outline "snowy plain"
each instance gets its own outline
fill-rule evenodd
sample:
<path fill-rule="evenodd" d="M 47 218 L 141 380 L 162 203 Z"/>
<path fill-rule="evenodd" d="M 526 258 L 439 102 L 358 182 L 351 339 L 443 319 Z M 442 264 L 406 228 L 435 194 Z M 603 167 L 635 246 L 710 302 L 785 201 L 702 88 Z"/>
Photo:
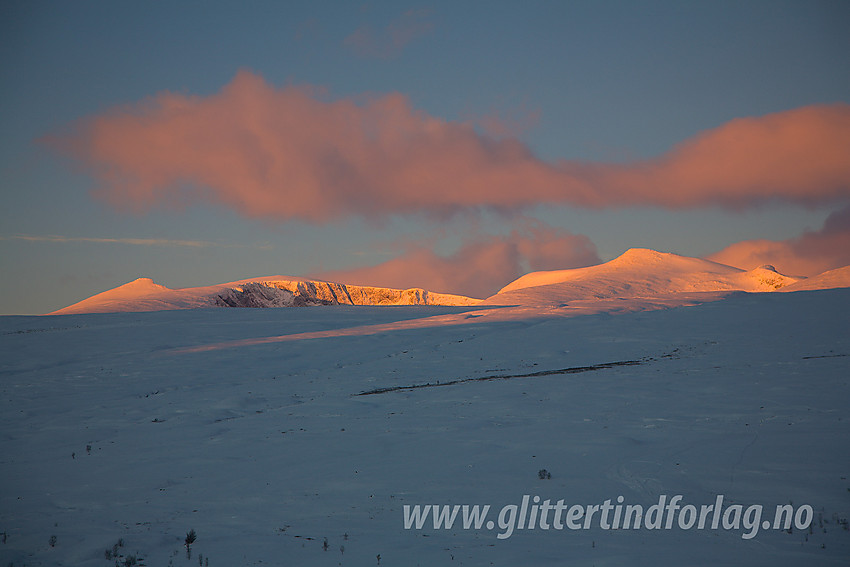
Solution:
<path fill-rule="evenodd" d="M 850 548 L 850 288 L 788 293 L 732 293 L 720 301 L 651 311 L 560 316 L 545 308 L 492 317 L 504 307 L 386 307 L 340 306 L 257 309 L 202 309 L 150 312 L 0 318 L 0 565 L 108 566 L 130 562 L 150 566 L 213 565 L 349 566 L 520 565 L 848 565 Z M 769 520 L 776 505 L 811 505 L 815 516 L 808 530 L 763 529 L 746 540 L 741 529 L 647 529 L 517 530 L 507 539 L 497 539 L 498 529 L 404 529 L 403 505 L 491 505 L 490 519 L 525 495 L 586 506 L 617 498 L 649 508 L 663 495 L 679 495 L 698 507 L 723 494 L 727 504 L 762 505 Z M 190 529 L 198 534 L 189 559 L 184 539 Z"/>

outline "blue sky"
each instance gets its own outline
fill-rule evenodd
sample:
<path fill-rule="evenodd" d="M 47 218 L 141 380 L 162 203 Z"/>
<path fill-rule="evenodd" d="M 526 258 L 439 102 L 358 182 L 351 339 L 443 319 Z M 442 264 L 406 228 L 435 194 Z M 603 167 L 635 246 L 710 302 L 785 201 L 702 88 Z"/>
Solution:
<path fill-rule="evenodd" d="M 760 239 L 794 244 L 804 232 L 819 232 L 828 217 L 840 214 L 848 204 L 848 187 L 811 199 L 783 196 L 738 206 L 705 198 L 683 206 L 668 206 L 661 198 L 595 206 L 542 199 L 504 208 L 499 202 L 435 215 L 433 210 L 387 209 L 373 216 L 355 208 L 321 221 L 302 215 L 251 215 L 234 203 L 239 188 L 220 188 L 227 198 L 189 198 L 176 207 L 167 200 L 149 204 L 105 198 L 99 169 L 115 163 L 90 163 L 43 141 L 57 136 L 81 147 L 92 142 L 74 130 L 94 117 L 139 111 L 139 103 L 164 92 L 202 100 L 220 93 L 243 70 L 275 92 L 309 86 L 323 102 L 350 101 L 356 106 L 396 93 L 404 96 L 411 114 L 475 128 L 475 144 L 511 139 L 542 164 L 590 162 L 613 166 L 658 158 L 684 142 L 740 118 L 782 114 L 799 108 L 850 103 L 850 5 L 844 2 L 366 2 L 265 3 L 9 2 L 0 6 L 0 185 L 5 205 L 0 213 L 0 313 L 44 313 L 143 276 L 173 288 L 210 284 L 263 275 L 348 275 L 354 279 L 380 276 L 361 269 L 417 254 L 432 272 L 421 274 L 423 288 L 432 282 L 460 293 L 505 285 L 512 270 L 550 267 L 557 261 L 585 265 L 591 255 L 550 254 L 538 262 L 523 257 L 548 233 L 552 242 L 591 244 L 596 259 L 606 261 L 635 246 L 704 257 L 739 242 Z M 475 287 L 434 272 L 470 265 L 466 252 L 492 249 L 495 242 L 515 265 L 480 274 Z"/>

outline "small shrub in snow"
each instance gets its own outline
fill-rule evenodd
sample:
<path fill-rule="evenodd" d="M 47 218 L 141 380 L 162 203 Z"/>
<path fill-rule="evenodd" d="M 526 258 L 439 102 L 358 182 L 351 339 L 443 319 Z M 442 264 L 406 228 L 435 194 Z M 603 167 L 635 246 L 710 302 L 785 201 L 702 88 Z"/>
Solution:
<path fill-rule="evenodd" d="M 110 551 L 109 549 L 105 550 L 105 559 L 119 558 L 119 554 L 118 549 L 124 546 L 123 538 L 119 538 Z"/>
<path fill-rule="evenodd" d="M 196 534 L 194 530 L 195 529 L 191 529 L 186 535 L 184 542 L 187 549 L 187 558 L 191 559 L 191 544 L 195 542 L 196 538 Z"/>

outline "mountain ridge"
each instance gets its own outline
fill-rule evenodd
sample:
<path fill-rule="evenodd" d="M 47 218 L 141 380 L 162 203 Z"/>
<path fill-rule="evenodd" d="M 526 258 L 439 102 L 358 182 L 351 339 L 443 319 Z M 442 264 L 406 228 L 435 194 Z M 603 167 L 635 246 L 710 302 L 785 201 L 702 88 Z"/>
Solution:
<path fill-rule="evenodd" d="M 676 297 L 683 298 L 687 295 L 719 298 L 731 292 L 768 292 L 839 287 L 850 287 L 850 269 L 840 269 L 828 276 L 823 275 L 808 279 L 783 275 L 772 265 L 764 265 L 749 271 L 707 260 L 647 249 L 633 248 L 611 261 L 588 267 L 564 270 L 532 272 L 521 277 L 502 288 L 498 293 L 483 301 L 481 305 L 520 305 L 552 308 L 576 303 L 644 300 Z"/>
<path fill-rule="evenodd" d="M 321 305 L 370 305 L 517 306 L 545 309 L 595 305 L 605 310 L 642 309 L 650 305 L 690 304 L 695 298 L 718 299 L 733 292 L 762 292 L 814 290 L 850 286 L 850 265 L 810 278 L 793 277 L 780 273 L 774 266 L 764 265 L 748 271 L 712 261 L 642 248 L 632 248 L 613 260 L 593 266 L 572 269 L 534 272 L 521 276 L 485 300 L 458 295 L 432 292 L 421 288 L 402 289 L 355 285 L 279 275 L 245 279 L 211 286 L 174 289 L 155 283 L 151 278 L 140 278 L 80 301 L 50 314 L 96 313 L 222 307 L 283 307 Z"/>
<path fill-rule="evenodd" d="M 420 305 L 465 306 L 477 304 L 480 300 L 458 295 L 438 293 L 418 288 L 412 288 L 404 290 L 369 286 L 359 286 L 284 276 L 268 276 L 257 278 L 251 278 L 209 286 L 173 289 L 157 284 L 151 278 L 140 278 L 48 314 L 51 315 L 120 312 L 135 312 L 214 307 L 282 307 L 320 305 Z"/>

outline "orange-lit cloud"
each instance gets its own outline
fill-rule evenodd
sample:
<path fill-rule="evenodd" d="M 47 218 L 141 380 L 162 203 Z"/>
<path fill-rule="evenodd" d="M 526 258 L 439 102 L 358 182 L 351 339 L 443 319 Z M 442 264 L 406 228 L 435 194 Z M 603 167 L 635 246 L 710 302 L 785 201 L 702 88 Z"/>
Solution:
<path fill-rule="evenodd" d="M 681 143 L 660 158 L 619 166 L 596 164 L 562 164 L 563 169 L 595 189 L 587 204 L 600 206 L 653 204 L 672 208 L 713 205 L 737 208 L 777 200 L 808 204 L 828 202 L 850 197 L 850 104 L 837 104 L 804 107 L 756 118 L 740 118 Z"/>
<path fill-rule="evenodd" d="M 440 256 L 424 246 L 413 246 L 403 255 L 376 266 L 315 274 L 318 278 L 358 285 L 367 285 L 405 289 L 417 286 L 432 291 L 458 294 L 481 298 L 488 297 L 510 282 L 529 271 L 581 267 L 600 263 L 595 247 L 587 237 L 538 223 L 504 236 L 481 237 L 466 244 L 449 257 Z"/>
<path fill-rule="evenodd" d="M 800 237 L 783 241 L 753 240 L 736 243 L 708 257 L 707 259 L 748 270 L 764 264 L 771 264 L 781 272 L 790 275 L 814 276 L 828 270 L 850 265 L 850 206 L 842 210 L 832 213 L 819 231 L 807 231 Z"/>
<path fill-rule="evenodd" d="M 412 41 L 431 32 L 434 26 L 431 20 L 431 11 L 423 9 L 406 11 L 403 15 L 389 23 L 385 28 L 377 31 L 367 25 L 361 26 L 344 40 L 344 45 L 354 51 L 358 56 L 388 59 L 399 55 L 406 45 Z"/>
<path fill-rule="evenodd" d="M 832 203 L 850 196 L 850 104 L 811 106 L 755 118 L 738 119 L 689 139 L 658 158 L 624 165 L 567 161 L 552 163 L 537 159 L 529 148 L 513 138 L 500 138 L 477 132 L 471 123 L 440 120 L 414 108 L 402 94 L 390 94 L 356 102 L 352 99 L 330 100 L 315 88 L 291 86 L 275 88 L 251 72 L 242 71 L 217 94 L 205 97 L 167 93 L 81 121 L 66 132 L 46 138 L 45 142 L 82 162 L 101 182 L 100 196 L 119 206 L 144 210 L 161 204 L 182 205 L 211 200 L 249 216 L 322 222 L 346 216 L 379 217 L 394 214 L 426 213 L 441 215 L 482 208 L 511 212 L 542 203 L 602 208 L 646 205 L 677 208 L 713 205 L 738 208 L 776 200 L 804 204 Z"/>

